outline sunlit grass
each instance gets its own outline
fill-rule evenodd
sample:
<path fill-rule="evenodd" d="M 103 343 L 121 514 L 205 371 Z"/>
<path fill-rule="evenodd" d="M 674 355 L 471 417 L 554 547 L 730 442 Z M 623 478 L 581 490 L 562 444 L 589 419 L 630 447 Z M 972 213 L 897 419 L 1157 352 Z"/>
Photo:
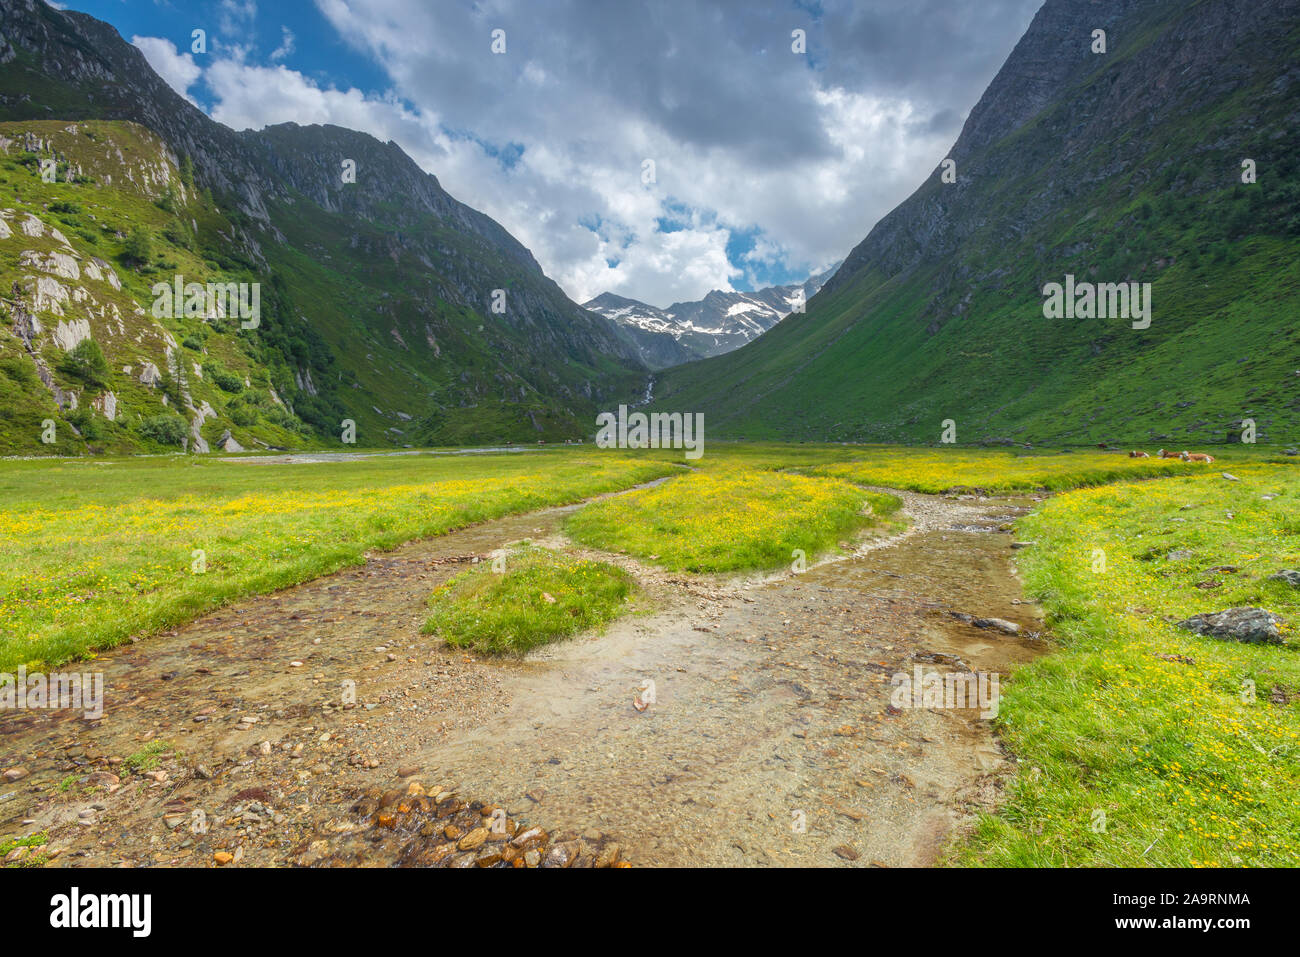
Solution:
<path fill-rule="evenodd" d="M 668 475 L 663 484 L 591 503 L 568 518 L 567 531 L 578 542 L 631 555 L 680 571 L 711 572 L 787 567 L 800 549 L 809 560 L 872 524 L 888 524 L 900 501 L 854 483 L 935 491 L 958 487 L 1013 491 L 1165 476 L 1065 492 L 1017 524 L 1018 537 L 1038 543 L 1016 554 L 1028 592 L 1044 600 L 1058 646 L 1005 684 L 997 729 L 1018 763 L 1004 803 L 953 856 L 958 862 L 1003 865 L 1300 865 L 1300 651 L 1296 644 L 1300 590 L 1267 577 L 1282 568 L 1300 568 L 1300 469 L 1259 463 L 1260 454 L 1236 450 L 1210 468 L 1090 452 L 1032 455 L 990 450 L 716 445 L 684 474 L 668 454 L 577 450 L 456 458 L 419 456 L 291 466 L 176 459 L 0 463 L 0 668 L 57 662 L 184 621 L 220 604 L 301 581 L 363 560 L 365 552 L 514 512 L 571 502 Z M 431 599 L 429 627 L 455 646 L 512 655 L 605 623 L 626 610 L 635 585 L 615 566 L 530 549 L 507 557 L 504 575 L 484 564 L 453 580 Z M 1229 644 L 1176 629 L 1171 622 L 1195 613 L 1241 605 L 1262 605 L 1288 620 L 1286 647 Z M 194 572 L 195 549 L 203 550 L 207 569 Z"/>
<path fill-rule="evenodd" d="M 1264 465 L 1233 468 L 1241 482 L 1225 481 L 1217 471 L 1201 476 L 1064 493 L 1018 524 L 1019 534 L 1039 544 L 1018 554 L 1028 592 L 1043 597 L 1060 649 L 1017 672 L 1000 706 L 999 731 L 1019 762 L 1003 811 L 985 819 L 958 861 L 998 865 L 1205 866 L 1300 865 L 1300 652 L 1295 643 L 1300 590 L 1267 577 L 1281 568 L 1300 568 L 1300 470 Z M 1244 645 L 1191 634 L 1171 624 L 1195 613 L 1247 605 L 1264 607 L 1288 619 L 1287 646 Z"/>
<path fill-rule="evenodd" d="M 495 654 L 517 654 L 604 624 L 623 612 L 634 589 L 633 579 L 619 567 L 603 562 L 576 559 L 539 548 L 525 548 L 503 556 L 503 567 L 483 563 L 453 578 L 435 591 L 430 601 L 431 614 L 424 629 L 443 638 L 449 644 Z"/>
<path fill-rule="evenodd" d="M 897 510 L 901 502 L 893 496 L 865 491 L 845 481 L 732 466 L 680 476 L 658 486 L 590 504 L 569 518 L 565 529 L 577 542 L 637 556 L 674 570 L 716 572 L 769 568 L 792 564 L 797 549 L 808 559 L 836 545 L 841 539 Z"/>
<path fill-rule="evenodd" d="M 923 449 L 892 447 L 873 447 L 856 455 L 852 461 L 813 467 L 813 474 L 835 477 L 862 484 L 894 487 L 935 494 L 955 489 L 974 489 L 997 493 L 1045 489 L 1050 491 L 1104 484 L 1125 479 L 1156 477 L 1192 471 L 1203 472 L 1208 466 L 1185 463 L 1178 459 L 1130 458 L 1126 455 L 1096 451 L 1054 452 L 1014 452 L 1005 450 Z"/>
<path fill-rule="evenodd" d="M 511 513 L 571 502 L 633 485 L 676 470 L 663 461 L 589 452 L 582 453 L 368 459 L 301 465 L 252 465 L 206 460 L 200 465 L 174 459 L 0 463 L 0 487 L 5 493 L 0 524 L 0 669 L 55 664 L 179 623 L 238 598 L 281 588 L 363 561 L 365 553 Z"/>

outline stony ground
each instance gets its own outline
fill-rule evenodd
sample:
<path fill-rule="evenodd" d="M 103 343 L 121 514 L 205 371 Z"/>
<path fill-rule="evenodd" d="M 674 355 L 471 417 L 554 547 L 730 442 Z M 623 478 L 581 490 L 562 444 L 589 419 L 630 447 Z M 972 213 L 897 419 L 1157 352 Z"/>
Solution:
<path fill-rule="evenodd" d="M 467 563 L 523 537 L 577 552 L 559 533 L 564 509 L 517 516 L 372 556 L 366 565 L 228 608 L 168 634 L 142 640 L 93 662 L 105 675 L 107 706 L 101 720 L 50 712 L 13 712 L 0 717 L 0 767 L 20 772 L 0 784 L 0 841 L 43 833 L 44 847 L 13 849 L 10 864 L 145 866 L 517 866 L 929 864 L 976 810 L 992 806 L 1006 761 L 985 721 L 970 709 L 894 708 L 890 676 L 923 667 L 1001 673 L 1038 652 L 1036 612 L 1020 601 L 1006 526 L 1027 503 L 904 494 L 910 528 L 894 538 L 865 540 L 804 572 L 730 577 L 671 575 L 613 555 L 642 581 L 639 609 L 598 636 L 583 636 L 521 661 L 478 660 L 420 633 L 428 592 Z"/>

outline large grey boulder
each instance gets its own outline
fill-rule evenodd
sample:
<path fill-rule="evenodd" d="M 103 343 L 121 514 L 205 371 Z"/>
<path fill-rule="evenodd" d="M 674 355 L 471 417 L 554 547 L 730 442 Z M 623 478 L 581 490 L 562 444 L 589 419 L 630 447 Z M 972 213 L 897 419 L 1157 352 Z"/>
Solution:
<path fill-rule="evenodd" d="M 1262 608 L 1240 607 L 1212 613 L 1198 614 L 1177 623 L 1177 627 L 1193 631 L 1199 634 L 1222 639 L 1250 643 L 1282 644 L 1283 640 L 1277 626 L 1284 621 L 1277 615 Z"/>

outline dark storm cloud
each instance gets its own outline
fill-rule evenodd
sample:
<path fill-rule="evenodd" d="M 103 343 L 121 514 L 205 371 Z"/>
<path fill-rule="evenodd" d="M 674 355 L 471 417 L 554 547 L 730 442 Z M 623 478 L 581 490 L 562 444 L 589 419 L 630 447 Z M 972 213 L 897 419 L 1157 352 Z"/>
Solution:
<path fill-rule="evenodd" d="M 826 80 L 853 90 L 871 89 L 886 91 L 935 104 L 945 104 L 966 112 L 1008 55 L 1043 0 L 872 0 L 865 2 L 827 4 L 824 39 L 828 47 Z"/>
<path fill-rule="evenodd" d="M 322 8 L 350 8 L 362 37 L 378 54 L 400 53 L 403 87 L 419 90 L 449 122 L 469 128 L 487 121 L 503 133 L 529 103 L 519 102 L 519 72 L 525 62 L 540 64 L 557 82 L 556 95 L 635 115 L 685 144 L 747 152 L 751 162 L 776 165 L 832 154 L 834 147 L 819 120 L 814 100 L 817 89 L 830 85 L 853 92 L 905 96 L 940 113 L 946 108 L 965 113 L 1021 33 L 1040 0 L 863 0 L 813 5 L 735 0 L 678 0 L 645 4 L 613 3 L 602 0 L 514 0 L 476 5 L 404 3 L 393 0 L 355 0 L 349 3 L 322 3 Z M 493 63 L 487 52 L 487 33 L 498 26 L 506 31 L 509 55 Z M 798 57 L 791 50 L 791 30 L 805 29 L 810 54 Z"/>

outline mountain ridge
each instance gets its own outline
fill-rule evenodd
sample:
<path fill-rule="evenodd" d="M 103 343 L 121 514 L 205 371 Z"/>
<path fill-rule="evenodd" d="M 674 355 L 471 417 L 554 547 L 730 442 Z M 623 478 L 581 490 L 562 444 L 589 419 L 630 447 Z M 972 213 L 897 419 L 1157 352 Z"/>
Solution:
<path fill-rule="evenodd" d="M 655 371 L 699 358 L 725 354 L 753 340 L 778 323 L 801 302 L 805 305 L 842 264 L 838 262 L 802 282 L 767 287 L 751 292 L 712 290 L 699 300 L 676 302 L 662 309 L 637 300 L 606 292 L 583 303 L 583 307 L 615 321 L 640 344 L 642 362 Z M 666 339 L 671 339 L 679 348 L 674 348 Z"/>
<path fill-rule="evenodd" d="M 238 133 L 212 120 L 169 88 L 111 26 L 85 14 L 53 10 L 37 0 L 17 0 L 0 11 L 0 121 L 137 122 L 166 145 L 165 178 L 175 183 L 187 163 L 196 188 L 221 219 L 192 237 L 215 267 L 221 260 L 282 291 L 277 301 L 306 323 L 294 369 L 280 377 L 286 408 L 320 406 L 310 422 L 315 442 L 338 443 L 345 415 L 367 445 L 441 444 L 571 438 L 583 435 L 598 405 L 642 384 L 646 375 L 635 348 L 612 323 L 574 304 L 544 273 L 530 252 L 494 220 L 452 197 L 395 144 L 339 127 L 282 124 Z M 46 192 L 46 203 L 107 188 L 103 182 L 66 182 L 47 189 L 30 166 L 31 182 L 16 188 Z M 312 349 L 329 353 L 330 376 L 308 373 L 301 360 Z M 217 422 L 239 436 L 241 427 L 217 408 Z M 343 161 L 354 160 L 355 181 L 344 180 Z M 122 249 L 103 249 L 123 270 Z M 154 228 L 178 228 L 174 221 L 158 221 Z M 304 334 L 319 342 L 308 349 Z"/>
<path fill-rule="evenodd" d="M 1246 419 L 1257 420 L 1259 441 L 1294 441 L 1300 413 L 1294 373 L 1300 364 L 1300 339 L 1287 317 L 1295 308 L 1300 242 L 1300 113 L 1296 107 L 1300 76 L 1300 3 L 1275 0 L 1258 9 L 1234 0 L 1205 0 L 1191 5 L 1154 0 L 1113 0 L 1085 5 L 1048 0 L 970 115 L 947 158 L 955 160 L 956 182 L 943 182 L 944 164 L 911 196 L 880 220 L 808 306 L 736 352 L 666 371 L 655 392 L 663 407 L 709 409 L 715 436 L 937 443 L 946 420 L 955 420 L 959 441 L 1086 444 L 1098 442 L 1228 441 Z M 1152 282 L 1155 323 L 1145 331 L 1098 319 L 1056 323 L 1043 318 L 1043 288 L 1069 274 L 1094 282 Z M 1107 30 L 1107 53 L 1091 53 L 1092 30 Z M 1246 157 L 1258 163 L 1258 181 L 1241 181 Z"/>

